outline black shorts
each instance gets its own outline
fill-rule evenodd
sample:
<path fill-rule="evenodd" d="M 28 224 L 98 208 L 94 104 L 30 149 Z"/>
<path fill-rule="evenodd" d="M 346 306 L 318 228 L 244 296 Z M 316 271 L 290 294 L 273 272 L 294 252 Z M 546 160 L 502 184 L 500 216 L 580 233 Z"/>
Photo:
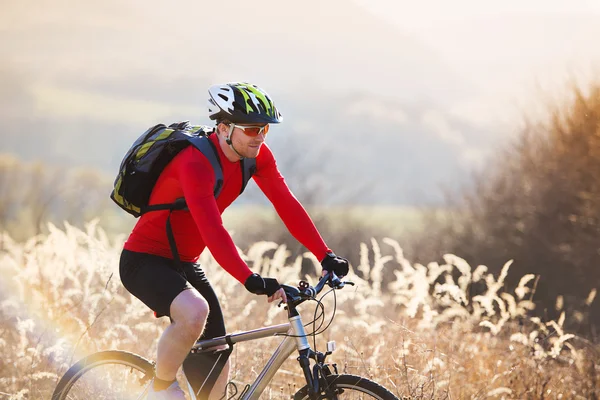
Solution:
<path fill-rule="evenodd" d="M 128 291 L 155 312 L 157 317 L 170 316 L 170 306 L 173 300 L 184 290 L 195 288 L 207 302 L 209 306 L 209 313 L 205 329 L 201 339 L 208 339 L 226 335 L 223 314 L 217 297 L 199 264 L 188 262 L 181 262 L 186 277 L 175 269 L 174 260 L 150 254 L 135 252 L 124 249 L 121 254 L 120 263 L 120 277 L 123 284 Z"/>

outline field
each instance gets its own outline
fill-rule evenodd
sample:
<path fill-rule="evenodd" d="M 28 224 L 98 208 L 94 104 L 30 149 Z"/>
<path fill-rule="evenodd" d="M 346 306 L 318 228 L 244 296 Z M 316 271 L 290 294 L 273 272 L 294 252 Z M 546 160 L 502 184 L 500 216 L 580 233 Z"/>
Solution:
<path fill-rule="evenodd" d="M 344 230 L 351 220 L 360 226 L 360 231 L 368 234 L 380 236 L 384 234 L 396 238 L 408 232 L 417 231 L 423 228 L 424 216 L 435 210 L 406 206 L 386 206 L 382 205 L 362 206 L 337 206 L 308 207 L 309 213 L 317 223 L 322 232 L 327 238 Z M 234 205 L 224 211 L 222 215 L 224 225 L 232 232 L 246 232 L 253 226 L 259 230 L 267 228 L 272 232 L 287 231 L 271 205 Z M 137 220 L 119 209 L 111 201 L 109 208 L 99 213 L 102 226 L 110 235 L 129 232 Z M 18 237 L 23 237 L 24 233 L 22 228 L 24 224 L 15 223 L 11 230 Z M 237 240 L 244 239 L 236 236 Z M 108 188 L 103 192 L 109 192 Z"/>
<path fill-rule="evenodd" d="M 416 265 L 404 258 L 401 246 L 392 239 L 363 242 L 359 248 L 361 262 L 353 267 L 349 278 L 357 284 L 336 293 L 337 310 L 331 327 L 317 338 L 317 348 L 323 351 L 327 340 L 337 340 L 337 349 L 330 358 L 341 371 L 370 377 L 404 399 L 598 399 L 600 371 L 597 361 L 600 354 L 598 346 L 563 330 L 564 314 L 556 321 L 544 321 L 530 316 L 536 277 L 526 274 L 514 291 L 505 291 L 503 281 L 511 269 L 509 259 L 498 277 L 489 274 L 485 266 L 471 267 L 456 255 L 444 255 L 445 264 Z M 155 318 L 147 308 L 123 289 L 118 276 L 118 259 L 123 237 L 110 238 L 91 222 L 83 231 L 68 225 L 63 228 L 50 225 L 48 233 L 19 244 L 4 233 L 0 242 L 0 391 L 0 399 L 48 399 L 61 375 L 78 359 L 95 351 L 111 349 L 129 350 L 150 358 L 154 355 L 158 337 L 169 321 Z M 265 299 L 249 294 L 214 262 L 206 251 L 201 261 L 222 302 L 228 331 L 245 330 L 287 321 L 283 309 L 268 305 Z M 317 263 L 309 253 L 303 257 L 315 264 L 315 272 L 306 277 L 297 276 L 302 258 L 291 259 L 285 246 L 269 242 L 256 242 L 243 255 L 256 272 L 277 277 L 283 282 L 294 285 L 300 278 L 315 282 Z M 257 375 L 279 340 L 267 338 L 262 346 L 239 344 L 232 356 L 234 381 L 240 389 Z M 289 358 L 263 398 L 288 398 L 302 385 L 303 378 L 294 358 Z M 334 302 L 332 293 L 323 300 L 328 319 L 333 314 Z M 304 321 L 310 320 L 315 308 L 310 302 L 304 309 Z M 589 295 L 588 304 L 595 300 L 593 292 Z"/>

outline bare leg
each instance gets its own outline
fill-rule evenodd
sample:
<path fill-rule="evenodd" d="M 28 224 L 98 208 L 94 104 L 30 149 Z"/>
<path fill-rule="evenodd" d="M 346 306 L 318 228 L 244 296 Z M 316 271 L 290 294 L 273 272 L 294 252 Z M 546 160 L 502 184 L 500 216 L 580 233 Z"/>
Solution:
<path fill-rule="evenodd" d="M 209 400 L 218 400 L 222 398 L 225 391 L 226 386 L 229 380 L 230 364 L 230 360 L 228 360 L 223 369 L 219 377 L 210 393 Z"/>
<path fill-rule="evenodd" d="M 204 298 L 194 289 L 187 289 L 180 293 L 173 301 L 170 307 L 171 317 L 173 321 L 171 325 L 165 329 L 159 341 L 158 346 L 156 366 L 156 377 L 163 380 L 175 380 L 177 372 L 195 342 L 201 335 L 205 325 L 209 310 L 208 304 Z"/>

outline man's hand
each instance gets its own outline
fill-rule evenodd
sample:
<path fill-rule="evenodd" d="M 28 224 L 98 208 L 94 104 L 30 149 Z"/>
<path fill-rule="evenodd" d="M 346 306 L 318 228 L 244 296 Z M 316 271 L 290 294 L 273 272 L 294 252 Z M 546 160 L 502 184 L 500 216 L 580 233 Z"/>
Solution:
<path fill-rule="evenodd" d="M 347 259 L 340 257 L 336 256 L 334 253 L 330 252 L 326 256 L 321 262 L 323 269 L 323 276 L 328 272 L 332 271 L 340 278 L 347 275 L 349 271 L 349 264 Z"/>
<path fill-rule="evenodd" d="M 279 299 L 280 300 L 284 303 L 288 302 L 283 288 L 280 288 L 275 294 L 269 297 L 268 298 L 268 302 L 270 303 Z"/>
<path fill-rule="evenodd" d="M 270 303 L 280 298 L 284 303 L 286 301 L 286 297 L 284 292 L 277 280 L 273 278 L 263 278 L 258 274 L 254 273 L 246 279 L 244 285 L 246 289 L 250 292 L 254 294 L 261 295 L 267 295 L 269 304 Z"/>

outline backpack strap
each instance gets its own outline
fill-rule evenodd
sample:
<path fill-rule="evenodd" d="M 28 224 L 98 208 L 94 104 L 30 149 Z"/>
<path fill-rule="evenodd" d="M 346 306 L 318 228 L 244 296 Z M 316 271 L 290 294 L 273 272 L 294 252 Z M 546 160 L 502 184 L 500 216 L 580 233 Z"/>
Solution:
<path fill-rule="evenodd" d="M 208 159 L 213 169 L 215 176 L 214 196 L 217 198 L 221 191 L 223 183 L 223 175 L 222 168 L 216 147 L 208 137 L 209 136 L 195 136 L 188 139 L 197 149 L 201 151 L 204 156 Z"/>
<path fill-rule="evenodd" d="M 170 209 L 169 214 L 166 221 L 166 232 L 176 269 L 180 271 L 187 281 L 188 279 L 182 264 L 178 251 L 171 223 L 171 215 L 174 209 Z M 183 198 L 180 200 L 184 200 Z"/>
<path fill-rule="evenodd" d="M 214 196 L 217 198 L 222 188 L 223 180 L 222 166 L 221 166 L 217 151 L 213 143 L 209 140 L 207 136 L 194 136 L 187 140 L 195 147 L 202 152 L 209 161 L 213 169 L 215 176 Z M 176 267 L 183 275 L 187 279 L 183 266 L 180 259 L 176 243 L 171 224 L 171 215 L 174 210 L 188 210 L 185 198 L 179 198 L 174 203 L 166 204 L 159 204 L 146 207 L 143 211 L 169 210 L 169 214 L 166 221 L 166 231 L 174 261 Z"/>
<path fill-rule="evenodd" d="M 256 158 L 245 158 L 240 161 L 241 165 L 242 175 L 242 186 L 240 191 L 240 195 L 246 187 L 249 180 L 256 171 Z"/>
<path fill-rule="evenodd" d="M 166 231 L 176 269 L 187 279 L 186 275 L 181 262 L 171 224 L 171 215 L 174 210 L 187 210 L 187 205 L 184 197 L 176 199 L 173 203 L 163 204 L 158 204 L 147 206 L 142 209 L 142 214 L 152 211 L 167 210 L 169 211 L 166 222 Z"/>
<path fill-rule="evenodd" d="M 160 204 L 150 205 L 143 208 L 141 213 L 143 214 L 147 212 L 153 211 L 166 210 L 172 210 L 170 211 L 178 210 L 182 210 L 187 209 L 187 205 L 184 197 L 176 199 L 173 203 L 164 204 Z"/>
<path fill-rule="evenodd" d="M 188 140 L 195 147 L 208 159 L 213 169 L 215 176 L 214 196 L 217 198 L 221 191 L 223 184 L 223 173 L 217 149 L 208 136 L 202 135 L 190 137 Z M 176 268 L 187 278 L 180 259 L 170 220 L 171 213 L 176 210 L 188 210 L 186 202 L 184 197 L 176 199 L 174 203 L 149 205 L 141 210 L 141 214 L 152 211 L 165 210 L 169 210 L 169 214 L 167 218 L 166 225 L 167 236 L 170 246 Z M 256 159 L 241 159 L 242 181 L 242 185 L 240 195 L 243 192 L 249 180 L 256 171 Z M 170 127 L 175 128 L 175 126 Z"/>

